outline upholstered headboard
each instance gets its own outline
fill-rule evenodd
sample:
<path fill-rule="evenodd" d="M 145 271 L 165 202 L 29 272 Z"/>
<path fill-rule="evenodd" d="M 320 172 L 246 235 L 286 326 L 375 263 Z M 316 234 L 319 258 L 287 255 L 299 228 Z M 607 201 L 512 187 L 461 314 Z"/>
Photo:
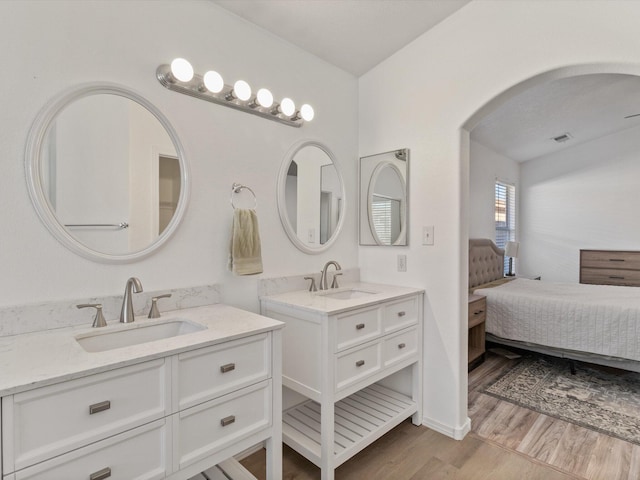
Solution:
<path fill-rule="evenodd" d="M 488 239 L 469 239 L 469 289 L 473 288 L 479 285 L 485 284 L 504 277 L 504 250 L 498 248 L 492 240 Z"/>

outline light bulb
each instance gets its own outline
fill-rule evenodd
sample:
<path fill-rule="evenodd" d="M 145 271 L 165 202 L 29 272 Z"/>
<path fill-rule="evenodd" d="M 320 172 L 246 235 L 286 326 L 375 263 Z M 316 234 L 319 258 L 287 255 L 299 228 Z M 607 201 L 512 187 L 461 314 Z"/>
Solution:
<path fill-rule="evenodd" d="M 301 106 L 300 113 L 301 117 L 306 121 L 310 121 L 313 120 L 314 116 L 314 109 L 308 104 L 304 104 Z"/>
<path fill-rule="evenodd" d="M 218 93 L 222 91 L 224 87 L 224 82 L 222 76 L 218 72 L 212 71 L 207 71 L 203 77 L 203 81 L 205 86 L 207 90 L 213 93 Z"/>
<path fill-rule="evenodd" d="M 289 98 L 285 98 L 281 101 L 280 105 L 280 109 L 283 114 L 287 116 L 292 116 L 295 112 L 295 103 Z"/>
<path fill-rule="evenodd" d="M 248 101 L 251 96 L 251 89 L 249 85 L 245 80 L 239 80 L 235 82 L 233 89 L 234 95 L 237 98 L 242 101 Z"/>
<path fill-rule="evenodd" d="M 190 63 L 186 60 L 182 58 L 175 58 L 171 63 L 171 72 L 174 77 L 178 80 L 182 82 L 189 82 L 193 78 L 194 74 L 193 68 Z"/>
<path fill-rule="evenodd" d="M 263 107 L 267 108 L 272 106 L 273 102 L 273 95 L 267 88 L 262 88 L 258 90 L 256 98 L 258 104 Z"/>

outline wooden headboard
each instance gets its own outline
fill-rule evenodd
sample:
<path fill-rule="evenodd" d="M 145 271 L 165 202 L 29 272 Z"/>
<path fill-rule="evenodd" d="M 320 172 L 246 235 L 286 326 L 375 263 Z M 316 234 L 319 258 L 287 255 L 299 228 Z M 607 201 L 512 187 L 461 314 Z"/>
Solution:
<path fill-rule="evenodd" d="M 504 250 L 498 248 L 492 240 L 488 239 L 469 239 L 469 289 L 500 279 L 504 278 Z"/>

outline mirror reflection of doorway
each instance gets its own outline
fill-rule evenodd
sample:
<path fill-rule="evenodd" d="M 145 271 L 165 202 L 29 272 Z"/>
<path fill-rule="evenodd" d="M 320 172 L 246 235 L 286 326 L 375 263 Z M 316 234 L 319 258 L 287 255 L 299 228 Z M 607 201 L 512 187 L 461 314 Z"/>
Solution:
<path fill-rule="evenodd" d="M 332 192 L 321 191 L 320 202 L 320 243 L 323 244 L 327 242 L 333 229 L 331 221 L 332 217 L 331 215 L 332 207 Z"/>
<path fill-rule="evenodd" d="M 175 213 L 177 206 L 180 193 L 180 166 L 177 158 L 160 155 L 159 159 L 158 206 L 159 217 L 158 228 L 158 234 L 161 234 L 169 224 Z"/>

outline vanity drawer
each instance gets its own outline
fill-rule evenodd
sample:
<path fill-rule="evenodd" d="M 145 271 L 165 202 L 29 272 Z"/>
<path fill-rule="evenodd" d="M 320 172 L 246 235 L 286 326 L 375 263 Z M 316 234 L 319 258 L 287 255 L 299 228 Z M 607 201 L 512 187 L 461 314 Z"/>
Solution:
<path fill-rule="evenodd" d="M 339 390 L 357 382 L 381 369 L 381 342 L 375 343 L 349 352 L 336 357 L 335 364 L 335 368 L 336 390 Z"/>
<path fill-rule="evenodd" d="M 336 328 L 336 343 L 335 352 L 340 351 L 371 340 L 381 335 L 381 329 L 380 312 L 378 308 L 371 308 L 373 309 L 361 310 L 354 313 L 350 312 L 337 317 Z"/>
<path fill-rule="evenodd" d="M 418 351 L 418 328 L 412 328 L 408 330 L 386 337 L 383 344 L 383 366 L 386 367 L 416 355 Z"/>
<path fill-rule="evenodd" d="M 173 415 L 175 467 L 180 468 L 185 467 L 271 425 L 271 398 L 271 380 L 267 380 L 186 410 Z"/>
<path fill-rule="evenodd" d="M 2 399 L 3 464 L 5 473 L 23 468 L 107 437 L 160 418 L 169 413 L 170 396 L 168 392 L 169 373 L 164 358 L 91 376 L 16 394 Z"/>
<path fill-rule="evenodd" d="M 184 353 L 178 356 L 177 369 L 177 405 L 180 410 L 199 404 L 270 377 L 271 354 L 270 349 L 270 337 L 266 334 L 260 334 L 214 346 Z"/>
<path fill-rule="evenodd" d="M 383 330 L 385 333 L 402 329 L 418 323 L 418 309 L 417 298 L 411 298 L 405 300 L 388 304 L 383 307 Z"/>
<path fill-rule="evenodd" d="M 164 479 L 168 473 L 167 465 L 170 454 L 167 427 L 167 421 L 163 419 L 137 428 L 19 471 L 15 473 L 15 480 L 88 480 L 92 479 L 119 480 L 149 480 Z"/>

